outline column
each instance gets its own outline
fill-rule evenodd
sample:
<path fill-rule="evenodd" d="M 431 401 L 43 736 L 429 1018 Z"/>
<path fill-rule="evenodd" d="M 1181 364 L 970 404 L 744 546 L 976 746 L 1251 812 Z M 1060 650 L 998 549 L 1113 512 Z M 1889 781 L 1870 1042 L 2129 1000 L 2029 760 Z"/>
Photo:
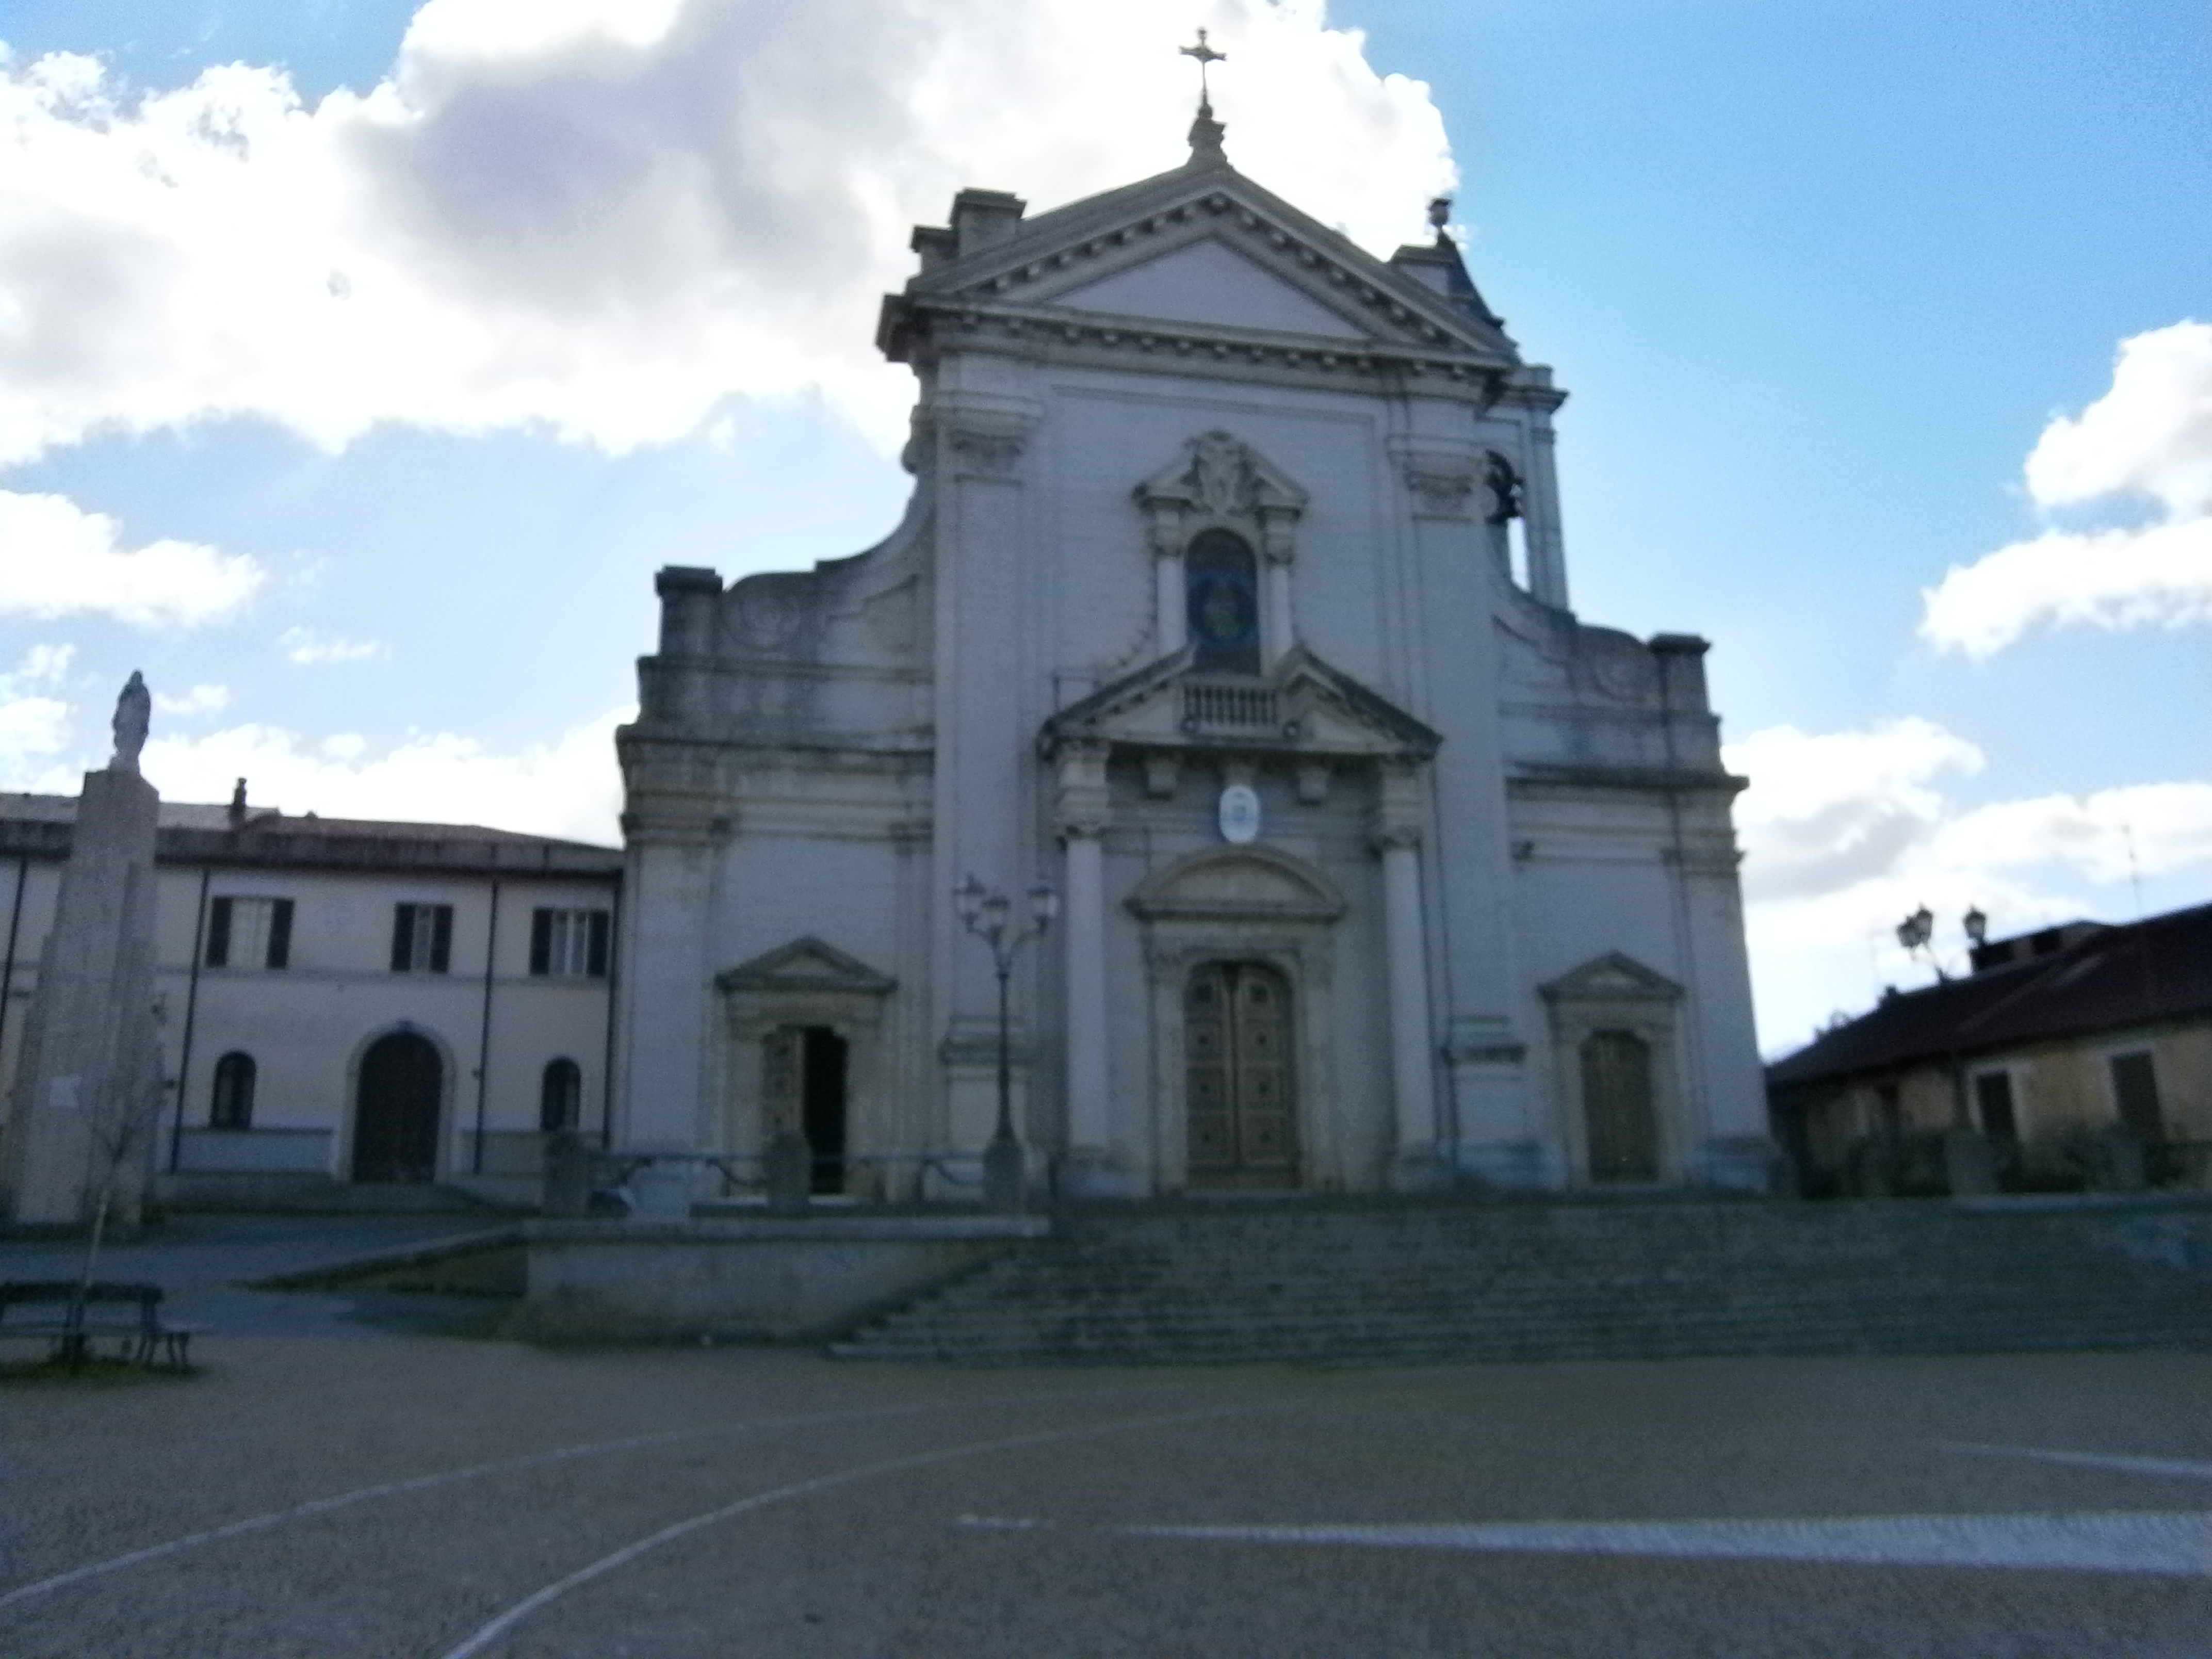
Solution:
<path fill-rule="evenodd" d="M 1182 648 L 1186 641 L 1187 627 L 1186 570 L 1182 552 L 1179 545 L 1171 551 L 1156 546 L 1154 562 L 1158 655 L 1166 656 Z"/>
<path fill-rule="evenodd" d="M 1555 454 L 1555 434 L 1546 411 L 1538 414 L 1530 425 L 1531 454 L 1524 527 L 1528 540 L 1528 587 L 1535 598 L 1560 609 L 1568 609 L 1569 602 Z"/>
<path fill-rule="evenodd" d="M 1386 973 L 1389 1013 L 1390 1071 L 1396 1120 L 1397 1164 L 1395 1179 L 1401 1187 L 1431 1186 L 1441 1174 L 1419 866 L 1417 787 L 1411 768 L 1386 768 L 1376 843 L 1382 865 Z"/>
<path fill-rule="evenodd" d="M 1058 769 L 1056 808 L 1065 857 L 1064 948 L 1066 996 L 1066 1145 L 1060 1185 L 1065 1196 L 1084 1196 L 1103 1189 L 1109 1177 L 1110 1139 L 1103 837 L 1107 824 L 1106 744 L 1069 742 L 1055 756 Z"/>

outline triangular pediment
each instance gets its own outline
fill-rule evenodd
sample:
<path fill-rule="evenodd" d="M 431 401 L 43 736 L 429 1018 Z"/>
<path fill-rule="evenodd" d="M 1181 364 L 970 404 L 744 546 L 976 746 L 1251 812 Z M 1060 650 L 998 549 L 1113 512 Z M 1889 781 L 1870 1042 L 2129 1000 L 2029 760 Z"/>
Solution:
<path fill-rule="evenodd" d="M 1093 693 L 1054 717 L 1043 729 L 1046 744 L 1077 738 L 1146 749 L 1270 750 L 1322 759 L 1426 758 L 1443 741 L 1437 732 L 1386 699 L 1298 647 L 1267 675 L 1249 678 L 1196 672 L 1188 647 Z"/>
<path fill-rule="evenodd" d="M 1316 299 L 1217 238 L 1208 236 L 1054 295 L 1049 303 L 1130 318 L 1224 326 L 1362 341 L 1378 337 L 1380 331 Z"/>
<path fill-rule="evenodd" d="M 1171 918 L 1322 922 L 1336 921 L 1347 908 L 1342 896 L 1317 868 L 1279 850 L 1261 846 L 1207 848 L 1151 875 L 1126 902 L 1133 913 L 1150 921 Z"/>
<path fill-rule="evenodd" d="M 1251 337 L 1393 346 L 1466 360 L 1471 368 L 1493 372 L 1518 367 L 1519 353 L 1469 283 L 1451 294 L 1371 254 L 1229 166 L 1180 168 L 1014 223 L 988 246 L 937 262 L 888 302 L 881 343 L 896 357 L 910 308 L 955 302 L 964 309 L 1114 316 Z"/>
<path fill-rule="evenodd" d="M 1553 1001 L 1674 1000 L 1682 995 L 1682 988 L 1674 981 L 1621 952 L 1610 952 L 1585 963 L 1540 988 L 1544 997 Z"/>
<path fill-rule="evenodd" d="M 883 995 L 895 988 L 896 981 L 814 936 L 807 934 L 717 975 L 715 983 L 722 992 L 848 992 Z"/>

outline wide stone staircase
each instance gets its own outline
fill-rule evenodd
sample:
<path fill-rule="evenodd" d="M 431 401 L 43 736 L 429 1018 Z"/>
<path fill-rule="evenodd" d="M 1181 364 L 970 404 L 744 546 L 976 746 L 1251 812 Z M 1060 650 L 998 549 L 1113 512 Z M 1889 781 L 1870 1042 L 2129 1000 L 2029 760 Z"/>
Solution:
<path fill-rule="evenodd" d="M 2094 1347 L 2212 1346 L 2212 1198 L 2180 1198 L 2101 1204 L 2024 1200 L 1810 1203 L 1713 1200 L 1245 1205 L 1068 1214 L 1053 1238 L 1021 1248 L 859 1329 L 831 1351 L 845 1358 L 973 1364 L 1246 1363 L 1354 1364 L 1651 1358 L 1734 1354 L 1909 1353 Z"/>

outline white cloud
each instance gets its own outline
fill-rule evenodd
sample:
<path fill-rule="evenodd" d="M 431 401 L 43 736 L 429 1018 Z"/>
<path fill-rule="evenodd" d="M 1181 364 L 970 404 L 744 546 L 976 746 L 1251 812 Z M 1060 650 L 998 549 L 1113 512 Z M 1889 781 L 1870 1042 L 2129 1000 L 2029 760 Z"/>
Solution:
<path fill-rule="evenodd" d="M 620 708 L 565 733 L 557 741 L 512 754 L 493 753 L 474 740 L 448 733 L 417 738 L 373 755 L 362 739 L 348 734 L 318 742 L 268 725 L 245 725 L 198 737 L 158 736 L 145 748 L 142 769 L 167 799 L 227 801 L 236 777 L 246 776 L 255 805 L 278 806 L 288 814 L 469 823 L 608 843 L 619 841 L 620 780 L 612 743 L 612 728 L 635 712 Z"/>
<path fill-rule="evenodd" d="M 44 696 L 10 696 L 0 690 L 0 787 L 25 788 L 33 787 L 31 768 L 33 761 L 59 752 L 67 743 L 69 704 L 60 700 Z"/>
<path fill-rule="evenodd" d="M 64 701 L 30 690 L 65 678 L 75 655 L 74 645 L 33 645 L 12 671 L 0 674 L 0 788 L 27 787 L 34 769 L 45 766 L 44 758 L 61 751 L 67 743 L 69 705 Z"/>
<path fill-rule="evenodd" d="M 64 642 L 58 645 L 32 645 L 20 663 L 5 679 L 17 685 L 59 681 L 66 677 L 75 658 L 76 646 Z"/>
<path fill-rule="evenodd" d="M 1894 925 L 1924 903 L 1938 915 L 1937 949 L 1955 969 L 1966 947 L 1960 918 L 1978 905 L 1999 938 L 2083 915 L 2081 884 L 2119 884 L 2212 864 L 2212 783 L 2168 782 L 2002 802 L 1962 810 L 1942 793 L 1942 781 L 1980 769 L 1981 751 L 1931 721 L 1910 718 L 1862 731 L 1809 735 L 1787 726 L 1759 732 L 1726 749 L 1728 765 L 1752 780 L 1737 808 L 1749 943 L 1755 969 L 1762 1039 L 1771 1048 L 1796 1047 L 1838 1006 L 1864 1007 L 1882 983 L 1917 982 L 1926 975 L 1895 941 Z"/>
<path fill-rule="evenodd" d="M 380 641 L 352 640 L 296 625 L 278 636 L 277 644 L 289 660 L 296 664 L 313 665 L 368 659 L 389 656 L 389 645 Z"/>
<path fill-rule="evenodd" d="M 2155 497 L 2175 517 L 2212 512 L 2212 325 L 2185 322 L 2130 337 L 2121 343 L 2110 391 L 2075 418 L 2058 417 L 2048 425 L 2026 464 L 2026 478 L 2033 498 L 2045 507 L 2076 503 L 2124 493 Z"/>
<path fill-rule="evenodd" d="M 2131 495 L 2156 500 L 2165 509 L 2162 520 L 2137 527 L 2084 531 L 2054 529 L 1948 570 L 1937 586 L 1925 591 L 1922 635 L 1938 647 L 1984 659 L 2039 628 L 2090 626 L 2115 630 L 2212 623 L 2212 325 L 2184 322 L 2123 341 L 2110 392 L 2076 416 L 2051 422 L 2025 465 L 2029 494 L 2049 509 Z"/>
<path fill-rule="evenodd" d="M 1984 659 L 2039 628 L 2089 625 L 2116 631 L 2151 627 L 2173 628 L 2212 622 L 2212 516 L 2129 529 L 2081 532 L 2052 532 L 1990 554 L 1969 566 L 1952 568 L 1936 587 L 1924 592 L 1923 635 L 1939 646 Z"/>
<path fill-rule="evenodd" d="M 153 694 L 155 708 L 166 714 L 187 716 L 204 713 L 219 712 L 228 706 L 230 696 L 228 687 L 204 684 L 195 685 L 184 694 L 173 696 L 159 692 Z"/>
<path fill-rule="evenodd" d="M 133 550 L 120 545 L 120 526 L 108 515 L 85 512 L 63 495 L 0 491 L 0 612 L 50 617 L 75 613 L 103 613 L 141 627 L 190 626 L 219 618 L 242 605 L 263 583 L 264 573 L 252 558 L 196 544 L 165 539 Z M 4 362 L 6 329 L 0 325 L 0 362 Z"/>
<path fill-rule="evenodd" d="M 1924 719 L 1907 718 L 1865 731 L 1808 735 L 1786 725 L 1757 732 L 1727 749 L 1729 768 L 1752 780 L 1735 814 L 1746 853 L 1743 877 L 1747 897 L 1755 902 L 1821 894 L 1878 876 L 1925 840 L 1942 815 L 1942 799 L 1928 783 L 1943 772 L 1978 772 L 1984 758 L 1975 746 Z"/>
<path fill-rule="evenodd" d="M 884 436 L 898 425 L 912 383 L 871 349 L 877 299 L 911 273 L 908 226 L 940 219 L 961 185 L 1012 187 L 1043 207 L 1178 164 L 1194 96 L 1190 65 L 1172 50 L 1203 21 L 1231 57 L 1215 81 L 1234 158 L 1256 177 L 1289 183 L 1301 204 L 1378 249 L 1420 232 L 1421 205 L 1453 178 L 1443 125 L 1424 85 L 1370 70 L 1358 32 L 1328 29 L 1317 0 L 1133 0 L 1109 8 L 1084 0 L 836 0 L 800 7 L 777 1 L 433 0 L 416 16 L 390 77 L 364 96 L 341 90 L 307 110 L 280 70 L 236 64 L 207 70 L 191 87 L 131 102 L 93 59 L 53 55 L 0 75 L 0 464 L 105 429 L 139 430 L 228 414 L 261 415 L 334 446 L 383 421 L 469 430 L 531 422 L 616 448 L 683 434 L 728 398 L 821 390 Z"/>

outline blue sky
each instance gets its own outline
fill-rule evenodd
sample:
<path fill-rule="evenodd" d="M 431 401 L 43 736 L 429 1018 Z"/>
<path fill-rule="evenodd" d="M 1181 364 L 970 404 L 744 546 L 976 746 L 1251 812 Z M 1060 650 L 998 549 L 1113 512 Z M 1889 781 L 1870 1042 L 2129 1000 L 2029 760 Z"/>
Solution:
<path fill-rule="evenodd" d="M 237 770 L 285 809 L 479 819 L 611 836 L 608 732 L 655 625 L 649 574 L 664 562 L 785 568 L 866 546 L 897 515 L 897 381 L 866 364 L 872 296 L 903 273 L 902 219 L 934 218 L 960 184 L 1010 187 L 1045 206 L 1176 160 L 1188 68 L 1170 51 L 1202 21 L 1232 53 L 1216 85 L 1240 165 L 1379 247 L 1419 234 L 1419 207 L 1454 163 L 1471 267 L 1523 348 L 1574 394 L 1559 422 L 1571 583 L 1587 620 L 1707 635 L 1716 701 L 1752 787 L 1741 813 L 1764 1042 L 1788 1047 L 1827 1014 L 1919 977 L 1885 929 L 1925 901 L 1956 951 L 1956 913 L 1978 902 L 2004 933 L 2076 914 L 2113 919 L 2212 898 L 2212 9 L 2197 3 L 1139 3 L 1103 18 L 1067 0 L 1006 12 L 979 0 L 848 0 L 803 11 L 757 0 L 439 0 L 439 4 L 14 3 L 0 15 L 10 87 L 41 145 L 0 188 L 0 787 L 63 787 L 101 755 L 112 688 L 136 665 L 168 697 L 148 765 L 168 794 L 218 799 Z M 715 88 L 687 102 L 690 63 Z"/>

